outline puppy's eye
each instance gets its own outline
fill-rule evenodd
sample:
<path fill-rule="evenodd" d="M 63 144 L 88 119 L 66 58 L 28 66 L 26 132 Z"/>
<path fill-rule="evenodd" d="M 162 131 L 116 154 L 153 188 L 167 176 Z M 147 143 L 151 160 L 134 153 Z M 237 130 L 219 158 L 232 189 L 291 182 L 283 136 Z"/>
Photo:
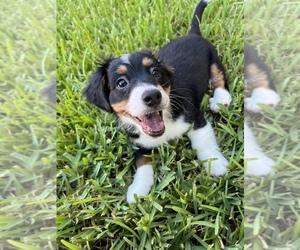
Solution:
<path fill-rule="evenodd" d="M 151 73 L 153 77 L 157 77 L 157 78 L 161 77 L 161 73 L 156 69 L 152 69 L 151 72 Z"/>
<path fill-rule="evenodd" d="M 122 78 L 117 81 L 117 86 L 118 88 L 122 88 L 126 87 L 128 83 L 125 79 Z"/>

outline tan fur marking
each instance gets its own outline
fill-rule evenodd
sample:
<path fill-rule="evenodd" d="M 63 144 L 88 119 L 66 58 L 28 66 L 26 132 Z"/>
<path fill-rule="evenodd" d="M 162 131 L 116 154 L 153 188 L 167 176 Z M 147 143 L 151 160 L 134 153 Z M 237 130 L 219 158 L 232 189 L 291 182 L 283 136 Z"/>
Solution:
<path fill-rule="evenodd" d="M 161 92 L 165 92 L 169 95 L 171 91 L 171 86 L 170 86 L 166 88 L 161 87 L 163 86 L 158 85 L 157 87 Z"/>
<path fill-rule="evenodd" d="M 167 70 L 171 73 L 173 74 L 174 72 L 175 71 L 173 67 L 166 65 L 164 65 Z"/>
<path fill-rule="evenodd" d="M 153 64 L 153 60 L 151 58 L 145 57 L 144 57 L 142 61 L 142 62 L 144 66 L 149 67 Z"/>
<path fill-rule="evenodd" d="M 122 113 L 126 112 L 127 106 L 128 101 L 126 100 L 127 101 L 122 101 L 118 103 L 112 104 L 111 105 L 113 109 L 116 113 Z"/>
<path fill-rule="evenodd" d="M 120 65 L 117 70 L 117 73 L 120 74 L 125 74 L 127 71 L 127 67 L 124 65 Z"/>
<path fill-rule="evenodd" d="M 216 64 L 212 64 L 210 68 L 212 78 L 213 88 L 215 89 L 220 87 L 221 88 L 225 88 L 225 85 L 224 76 L 221 70 L 220 71 Z"/>
<path fill-rule="evenodd" d="M 169 96 L 171 92 L 171 86 L 168 87 L 164 89 Z"/>
<path fill-rule="evenodd" d="M 136 164 L 137 168 L 143 166 L 143 165 L 147 165 L 151 162 L 151 158 L 144 155 L 140 157 L 139 157 L 136 162 Z"/>
<path fill-rule="evenodd" d="M 246 66 L 246 70 L 247 74 L 251 77 L 248 80 L 250 87 L 250 89 L 254 89 L 259 87 L 268 88 L 269 88 L 269 83 L 268 78 L 266 73 L 260 69 L 254 64 L 253 63 Z"/>

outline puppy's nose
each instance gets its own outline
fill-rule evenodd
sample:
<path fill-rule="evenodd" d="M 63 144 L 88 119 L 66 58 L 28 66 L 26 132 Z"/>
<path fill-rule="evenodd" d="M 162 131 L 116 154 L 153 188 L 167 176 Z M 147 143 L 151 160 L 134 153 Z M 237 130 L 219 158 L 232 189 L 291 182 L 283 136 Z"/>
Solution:
<path fill-rule="evenodd" d="M 158 90 L 149 90 L 145 92 L 144 92 L 142 96 L 143 101 L 148 107 L 152 107 L 154 108 L 158 106 L 161 102 L 162 98 L 161 92 Z"/>

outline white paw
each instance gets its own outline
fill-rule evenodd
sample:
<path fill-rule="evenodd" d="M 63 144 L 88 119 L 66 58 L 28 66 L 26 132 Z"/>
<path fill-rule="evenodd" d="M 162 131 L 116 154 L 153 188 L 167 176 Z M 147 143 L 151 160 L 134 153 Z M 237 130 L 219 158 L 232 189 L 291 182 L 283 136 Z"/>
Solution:
<path fill-rule="evenodd" d="M 148 195 L 154 182 L 154 174 L 152 165 L 144 165 L 139 167 L 138 167 L 134 177 L 134 181 L 133 182 L 129 187 L 127 193 L 127 202 L 130 203 L 134 203 L 136 202 L 134 196 L 135 193 L 139 196 L 144 196 Z"/>
<path fill-rule="evenodd" d="M 280 100 L 280 98 L 278 94 L 273 90 L 260 87 L 253 90 L 251 97 L 245 99 L 245 107 L 248 111 L 255 112 L 260 112 L 261 110 L 261 108 L 256 104 L 265 104 L 269 106 L 276 106 Z"/>
<path fill-rule="evenodd" d="M 191 130 L 188 134 L 188 136 L 191 140 L 192 148 L 197 150 L 197 158 L 201 161 L 205 161 L 203 164 L 207 171 L 210 171 L 211 174 L 217 176 L 224 175 L 227 170 L 228 162 L 224 156 L 219 152 L 219 149 L 214 132 L 209 122 L 207 122 L 206 126 L 195 130 Z"/>
<path fill-rule="evenodd" d="M 259 151 L 254 151 L 256 152 L 252 152 L 252 154 L 246 156 L 248 157 L 245 159 L 246 163 L 246 167 L 247 171 L 246 170 L 246 175 L 255 176 L 264 176 L 269 175 L 272 171 L 275 165 L 275 162 L 270 158 L 263 153 Z"/>
<path fill-rule="evenodd" d="M 205 167 L 208 173 L 210 168 L 210 173 L 215 176 L 220 176 L 224 175 L 227 171 L 227 168 L 229 164 L 227 160 L 220 152 L 216 151 L 215 152 L 215 153 L 209 157 L 207 157 L 205 158 L 209 161 L 204 163 L 204 167 Z M 200 157 L 203 158 L 203 157 L 204 156 Z"/>
<path fill-rule="evenodd" d="M 245 133 L 244 135 L 245 157 L 246 175 L 259 176 L 269 175 L 272 171 L 273 167 L 275 166 L 275 162 L 270 158 L 264 154 L 258 145 L 255 137 L 247 123 L 244 123 Z"/>
<path fill-rule="evenodd" d="M 209 101 L 210 103 L 210 108 L 213 112 L 217 112 L 216 113 L 220 111 L 220 109 L 217 104 L 222 104 L 225 106 L 229 106 L 231 101 L 231 96 L 229 92 L 225 89 L 219 87 L 214 90 L 214 95 L 212 99 L 211 97 Z"/>

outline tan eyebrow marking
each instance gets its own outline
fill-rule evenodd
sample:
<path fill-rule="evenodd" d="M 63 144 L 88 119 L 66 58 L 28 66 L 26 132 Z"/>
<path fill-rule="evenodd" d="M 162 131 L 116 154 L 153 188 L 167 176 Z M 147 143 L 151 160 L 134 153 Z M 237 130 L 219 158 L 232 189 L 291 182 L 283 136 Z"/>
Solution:
<path fill-rule="evenodd" d="M 142 61 L 143 65 L 149 67 L 153 64 L 153 60 L 151 58 L 145 57 L 144 57 Z"/>
<path fill-rule="evenodd" d="M 119 74 L 125 74 L 127 71 L 127 67 L 124 65 L 120 65 L 117 69 L 116 73 L 117 72 Z"/>

